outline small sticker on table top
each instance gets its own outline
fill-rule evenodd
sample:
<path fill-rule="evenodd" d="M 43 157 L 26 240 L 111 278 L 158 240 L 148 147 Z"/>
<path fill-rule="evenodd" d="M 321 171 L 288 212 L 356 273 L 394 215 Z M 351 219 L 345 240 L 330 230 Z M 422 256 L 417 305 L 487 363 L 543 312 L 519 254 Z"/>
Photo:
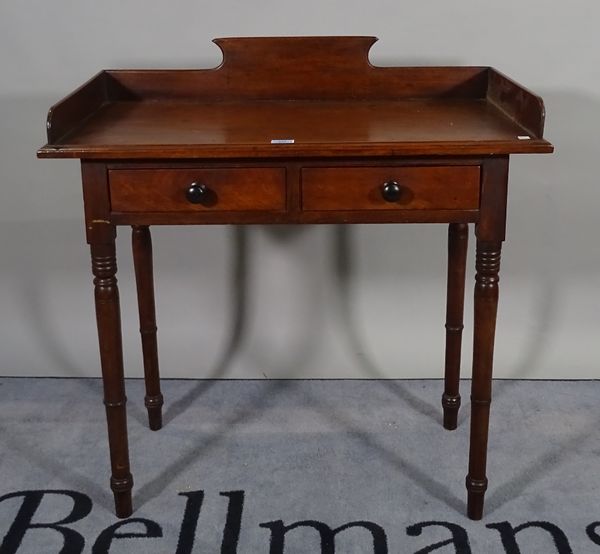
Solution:
<path fill-rule="evenodd" d="M 528 135 L 520 135 L 516 138 L 518 138 L 518 140 L 529 140 L 532 138 Z"/>
<path fill-rule="evenodd" d="M 287 138 L 285 139 L 273 139 L 271 140 L 271 144 L 294 144 L 296 140 Z"/>

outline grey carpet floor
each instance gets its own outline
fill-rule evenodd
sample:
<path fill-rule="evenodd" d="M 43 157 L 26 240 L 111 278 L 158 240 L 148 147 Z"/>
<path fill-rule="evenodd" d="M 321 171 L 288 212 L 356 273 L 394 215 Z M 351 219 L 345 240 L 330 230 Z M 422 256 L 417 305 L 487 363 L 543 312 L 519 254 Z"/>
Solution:
<path fill-rule="evenodd" d="M 108 449 L 99 380 L 2 378 L 0 384 L 0 553 L 133 553 L 318 554 L 459 552 L 464 553 L 600 553 L 600 382 L 496 381 L 490 433 L 486 514 L 480 523 L 465 518 L 465 479 L 468 448 L 468 400 L 460 414 L 458 431 L 448 432 L 440 426 L 441 381 L 205 381 L 163 380 L 165 427 L 157 433 L 147 429 L 141 380 L 128 381 L 130 451 L 134 481 L 134 520 L 117 529 L 108 482 Z M 58 529 L 43 526 L 67 519 Z M 329 536 L 328 530 L 356 523 Z M 468 399 L 468 382 L 462 383 L 463 397 Z"/>

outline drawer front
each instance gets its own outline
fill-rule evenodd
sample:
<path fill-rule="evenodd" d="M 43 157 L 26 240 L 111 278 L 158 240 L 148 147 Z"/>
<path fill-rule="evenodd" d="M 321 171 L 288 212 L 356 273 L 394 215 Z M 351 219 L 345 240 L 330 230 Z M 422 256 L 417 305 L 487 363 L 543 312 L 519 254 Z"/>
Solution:
<path fill-rule="evenodd" d="M 184 212 L 207 211 L 277 211 L 284 210 L 286 205 L 286 175 L 285 168 L 230 168 L 208 169 L 141 169 L 125 170 L 117 169 L 109 171 L 109 181 L 112 212 Z"/>
<path fill-rule="evenodd" d="M 422 167 L 323 167 L 302 169 L 302 210 L 309 211 L 400 210 L 471 210 L 479 208 L 480 170 L 478 166 L 460 166 Z"/>

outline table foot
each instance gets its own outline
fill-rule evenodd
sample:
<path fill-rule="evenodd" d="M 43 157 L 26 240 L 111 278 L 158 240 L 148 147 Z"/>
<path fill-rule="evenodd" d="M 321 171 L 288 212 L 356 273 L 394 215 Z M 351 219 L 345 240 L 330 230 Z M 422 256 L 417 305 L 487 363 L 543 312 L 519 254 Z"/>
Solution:
<path fill-rule="evenodd" d="M 130 473 L 127 477 L 119 479 L 112 477 L 110 484 L 114 495 L 116 516 L 121 519 L 130 517 L 133 512 L 132 505 L 132 495 L 133 479 Z"/>
<path fill-rule="evenodd" d="M 442 397 L 443 415 L 443 425 L 446 430 L 455 430 L 457 427 L 457 421 L 458 413 L 461 403 L 461 399 L 460 395 L 452 396 L 444 393 Z"/>
<path fill-rule="evenodd" d="M 470 476 L 467 476 L 466 481 L 466 486 L 468 491 L 467 512 L 468 517 L 472 520 L 481 520 L 483 515 L 484 501 L 485 493 L 487 489 L 488 482 L 487 479 L 480 480 L 471 478 Z"/>
<path fill-rule="evenodd" d="M 149 426 L 151 430 L 156 431 L 162 429 L 162 414 L 163 398 L 162 394 L 154 396 L 145 395 L 145 405 L 148 412 L 148 416 Z"/>

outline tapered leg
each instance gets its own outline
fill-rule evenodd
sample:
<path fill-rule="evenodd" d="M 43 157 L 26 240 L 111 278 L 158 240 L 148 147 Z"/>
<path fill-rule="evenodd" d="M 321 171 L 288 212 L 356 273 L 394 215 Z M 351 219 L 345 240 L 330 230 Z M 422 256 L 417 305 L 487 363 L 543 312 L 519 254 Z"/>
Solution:
<path fill-rule="evenodd" d="M 443 414 L 443 424 L 446 429 L 453 430 L 457 428 L 457 416 L 461 401 L 459 391 L 464 304 L 465 276 L 468 240 L 468 223 L 451 223 L 448 229 L 448 264 L 447 287 L 445 371 L 445 384 L 442 398 Z"/>
<path fill-rule="evenodd" d="M 91 244 L 92 269 L 94 277 L 95 302 L 104 392 L 104 402 L 106 411 L 111 464 L 112 471 L 111 484 L 115 499 L 116 515 L 121 518 L 129 517 L 132 512 L 132 504 L 131 491 L 133 484 L 129 461 L 126 413 L 126 401 L 124 381 L 119 299 L 116 275 L 117 271 L 114 238 L 111 242 Z"/>
<path fill-rule="evenodd" d="M 501 250 L 501 242 L 485 242 L 478 239 L 476 258 L 476 278 L 474 300 L 474 335 L 472 389 L 471 394 L 471 429 L 469 461 L 469 470 L 466 480 L 466 485 L 468 492 L 468 515 L 471 519 L 478 520 L 482 517 L 485 492 L 487 488 L 486 468 L 489 418 L 491 399 L 493 355 L 498 297 L 498 287 Z"/>
<path fill-rule="evenodd" d="M 159 430 L 162 426 L 162 415 L 163 397 L 161 393 L 157 345 L 157 333 L 154 294 L 152 249 L 151 234 L 148 226 L 132 226 L 132 246 L 137 288 L 140 328 L 143 356 L 146 393 L 145 404 L 148 411 L 149 427 L 153 430 Z"/>

